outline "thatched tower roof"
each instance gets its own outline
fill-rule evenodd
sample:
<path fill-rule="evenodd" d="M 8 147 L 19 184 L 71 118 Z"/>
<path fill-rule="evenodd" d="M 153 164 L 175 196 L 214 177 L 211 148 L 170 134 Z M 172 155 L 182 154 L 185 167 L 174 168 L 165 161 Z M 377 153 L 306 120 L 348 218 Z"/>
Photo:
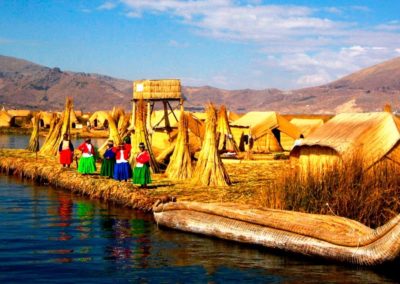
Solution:
<path fill-rule="evenodd" d="M 355 155 L 360 155 L 367 166 L 376 163 L 384 157 L 393 155 L 392 160 L 399 160 L 400 156 L 397 149 L 400 141 L 400 120 L 389 112 L 376 112 L 374 113 L 343 113 L 336 116 L 320 127 L 303 140 L 300 146 L 296 146 L 292 151 L 291 155 L 297 155 L 307 148 L 309 153 L 313 152 L 316 153 L 322 148 L 327 148 L 342 159 L 352 158 Z"/>
<path fill-rule="evenodd" d="M 181 87 L 180 80 L 174 79 L 163 79 L 161 80 L 140 80 L 134 81 L 133 86 L 133 98 L 137 100 L 142 99 L 156 99 L 154 100 L 161 99 L 178 99 L 178 100 L 182 98 L 181 93 Z"/>
<path fill-rule="evenodd" d="M 305 137 L 309 136 L 311 133 L 324 124 L 324 121 L 321 119 L 306 119 L 298 118 L 294 118 L 290 120 L 290 124 L 291 123 L 297 127 L 301 133 Z"/>

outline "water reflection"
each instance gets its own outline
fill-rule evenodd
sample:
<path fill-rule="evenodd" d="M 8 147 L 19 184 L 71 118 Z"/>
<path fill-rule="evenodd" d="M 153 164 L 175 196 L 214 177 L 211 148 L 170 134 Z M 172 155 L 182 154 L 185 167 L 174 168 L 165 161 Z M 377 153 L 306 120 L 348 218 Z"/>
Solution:
<path fill-rule="evenodd" d="M 75 196 L 67 192 L 36 185 L 0 175 L 0 282 L 22 282 L 29 278 L 33 282 L 45 282 L 49 281 L 74 282 L 78 281 L 103 282 L 187 283 L 236 283 L 240 282 L 259 283 L 299 283 L 304 282 L 329 283 L 394 283 L 400 281 L 399 276 L 393 272 L 399 264 L 393 264 L 395 268 L 381 267 L 377 269 L 371 269 L 327 263 L 314 259 L 271 251 L 259 247 L 245 246 L 240 244 L 159 228 L 154 223 L 151 215 L 116 207 L 112 205 Z"/>

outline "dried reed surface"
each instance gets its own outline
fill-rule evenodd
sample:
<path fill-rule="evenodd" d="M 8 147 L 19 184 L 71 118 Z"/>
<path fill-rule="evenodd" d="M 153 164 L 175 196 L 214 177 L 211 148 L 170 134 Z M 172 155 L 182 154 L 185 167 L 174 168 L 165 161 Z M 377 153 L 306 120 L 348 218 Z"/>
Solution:
<path fill-rule="evenodd" d="M 39 149 L 39 131 L 40 113 L 36 113 L 32 118 L 32 124 L 33 126 L 31 135 L 27 148 L 27 150 L 34 152 L 37 152 Z"/>
<path fill-rule="evenodd" d="M 59 145 L 63 139 L 63 134 L 70 134 L 70 118 L 72 110 L 73 105 L 72 98 L 67 97 L 64 111 L 61 116 L 61 119 L 53 127 L 51 127 L 48 135 L 40 151 L 41 154 L 53 155 L 57 155 Z"/>
<path fill-rule="evenodd" d="M 119 145 L 122 140 L 117 127 L 119 116 L 116 115 L 114 116 L 106 112 L 102 112 L 101 115 L 103 115 L 108 120 L 108 124 L 109 132 L 108 140 L 112 140 L 114 143 L 114 145 Z M 101 156 L 103 155 L 107 148 L 107 145 L 108 141 L 104 141 L 106 142 L 99 148 L 99 152 Z"/>
<path fill-rule="evenodd" d="M 139 147 L 138 148 L 139 143 L 144 143 L 146 148 L 149 153 L 150 157 L 150 164 L 151 168 L 154 173 L 159 173 L 159 166 L 152 149 L 150 142 L 146 125 L 146 120 L 147 116 L 145 103 L 143 99 L 141 99 L 136 103 L 135 120 L 135 131 L 131 135 L 132 146 L 131 151 L 131 163 L 135 163 L 135 159 L 136 155 L 140 152 Z"/>
<path fill-rule="evenodd" d="M 145 211 L 150 211 L 154 203 L 157 199 L 157 195 L 152 195 L 151 191 L 137 188 L 131 182 L 118 182 L 114 180 L 101 177 L 97 175 L 82 175 L 77 173 L 74 163 L 70 169 L 61 168 L 54 156 L 54 157 L 39 155 L 37 161 L 34 154 L 25 150 L 14 150 L 0 149 L 0 153 L 2 157 L 0 161 L 0 170 L 7 173 L 49 184 L 69 190 L 75 193 L 87 196 L 91 198 L 100 199 L 113 202 L 124 206 Z"/>
<path fill-rule="evenodd" d="M 279 192 L 279 198 L 282 202 L 281 207 L 285 209 L 312 213 L 327 214 L 333 214 L 356 220 L 370 227 L 377 227 L 382 225 L 395 216 L 400 213 L 400 166 L 388 160 L 381 162 L 368 170 L 363 170 L 363 160 L 361 156 L 356 156 L 347 162 L 340 163 L 333 165 L 322 173 L 316 174 L 311 174 L 306 178 L 302 175 L 292 171 L 287 172 L 281 180 L 274 184 L 263 194 L 269 199 L 268 190 Z"/>
<path fill-rule="evenodd" d="M 181 87 L 180 80 L 174 79 L 165 79 L 163 80 L 141 80 L 133 82 L 134 99 L 179 99 L 181 98 Z"/>
<path fill-rule="evenodd" d="M 218 150 L 224 150 L 233 151 L 237 153 L 239 152 L 239 150 L 234 139 L 233 140 L 233 135 L 229 125 L 229 121 L 226 108 L 223 104 L 221 106 L 218 113 L 218 118 L 216 132 L 217 130 Z"/>
<path fill-rule="evenodd" d="M 193 170 L 192 169 L 192 163 L 189 148 L 188 125 L 188 115 L 183 110 L 183 105 L 181 109 L 179 122 L 178 135 L 175 145 L 174 150 L 167 168 L 166 171 L 167 176 L 172 179 L 184 180 L 192 177 Z"/>
<path fill-rule="evenodd" d="M 213 186 L 226 186 L 231 184 L 229 176 L 223 164 L 218 152 L 218 147 L 216 139 L 217 116 L 215 108 L 212 104 L 208 104 L 206 112 L 207 112 L 206 127 L 205 135 L 203 143 L 195 169 L 193 179 L 193 184 Z"/>

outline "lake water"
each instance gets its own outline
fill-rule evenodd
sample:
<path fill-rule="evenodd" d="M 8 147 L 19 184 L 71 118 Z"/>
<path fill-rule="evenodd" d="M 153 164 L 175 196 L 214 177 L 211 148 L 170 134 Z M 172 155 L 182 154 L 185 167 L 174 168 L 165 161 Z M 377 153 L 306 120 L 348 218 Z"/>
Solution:
<path fill-rule="evenodd" d="M 0 134 L 0 148 L 22 149 L 25 149 L 28 145 L 30 137 L 31 136 L 23 135 L 10 135 Z M 92 141 L 93 145 L 97 147 L 101 146 L 108 139 L 104 138 L 93 138 Z M 71 140 L 74 146 L 76 147 L 85 140 L 83 139 L 76 139 L 74 138 Z M 45 137 L 40 136 L 39 139 L 39 145 L 42 146 L 45 140 Z"/>
<path fill-rule="evenodd" d="M 332 263 L 312 258 L 270 250 L 256 246 L 250 246 L 157 227 L 153 220 L 152 215 L 73 195 L 70 192 L 0 174 L 0 283 L 16 283 L 28 281 L 35 283 L 53 282 L 72 283 L 80 282 L 95 283 L 123 283 L 127 282 L 142 283 L 337 283 L 399 283 L 400 276 L 397 270 L 400 266 L 399 262 L 373 269 Z"/>

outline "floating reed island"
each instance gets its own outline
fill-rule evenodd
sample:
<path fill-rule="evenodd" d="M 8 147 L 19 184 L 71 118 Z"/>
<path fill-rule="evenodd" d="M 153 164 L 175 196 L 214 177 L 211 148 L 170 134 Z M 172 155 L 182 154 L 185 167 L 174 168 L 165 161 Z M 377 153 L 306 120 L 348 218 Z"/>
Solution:
<path fill-rule="evenodd" d="M 144 143 L 149 151 L 153 182 L 150 189 L 140 189 L 129 182 L 120 182 L 93 175 L 82 175 L 77 173 L 75 164 L 70 169 L 61 168 L 57 160 L 58 146 L 64 134 L 71 134 L 72 101 L 67 98 L 65 110 L 60 116 L 53 116 L 47 138 L 38 153 L 38 117 L 33 117 L 34 127 L 27 150 L 14 150 L 0 149 L 0 170 L 12 174 L 61 187 L 76 193 L 145 211 L 153 210 L 155 219 L 159 224 L 176 229 L 315 256 L 363 265 L 374 265 L 395 259 L 400 253 L 400 120 L 388 112 L 377 114 L 357 115 L 350 125 L 342 116 L 335 117 L 300 142 L 300 130 L 273 111 L 263 116 L 258 112 L 238 119 L 236 130 L 230 127 L 228 113 L 223 106 L 218 113 L 212 103 L 207 106 L 205 122 L 193 118 L 192 114 L 184 111 L 180 97 L 179 82 L 174 80 L 164 82 L 138 82 L 134 87 L 136 94 L 131 117 L 119 109 L 114 109 L 112 114 L 101 114 L 108 120 L 109 138 L 118 144 L 129 136 L 132 142 L 130 163 L 134 166 L 138 143 Z M 156 148 L 157 127 L 152 127 L 152 111 L 155 101 L 168 100 L 181 101 L 178 128 L 172 128 L 167 105 L 173 110 L 169 104 L 164 104 L 164 126 L 160 132 L 169 137 L 162 150 Z M 289 153 L 269 153 L 274 149 L 285 149 L 284 140 L 296 146 Z M 268 154 L 253 153 L 257 149 L 268 150 Z M 222 154 L 226 154 L 233 159 L 222 159 Z M 104 144 L 99 150 L 100 154 L 105 150 Z M 255 123 L 256 118 L 261 118 L 261 123 Z M 340 155 L 344 151 L 352 155 Z"/>

